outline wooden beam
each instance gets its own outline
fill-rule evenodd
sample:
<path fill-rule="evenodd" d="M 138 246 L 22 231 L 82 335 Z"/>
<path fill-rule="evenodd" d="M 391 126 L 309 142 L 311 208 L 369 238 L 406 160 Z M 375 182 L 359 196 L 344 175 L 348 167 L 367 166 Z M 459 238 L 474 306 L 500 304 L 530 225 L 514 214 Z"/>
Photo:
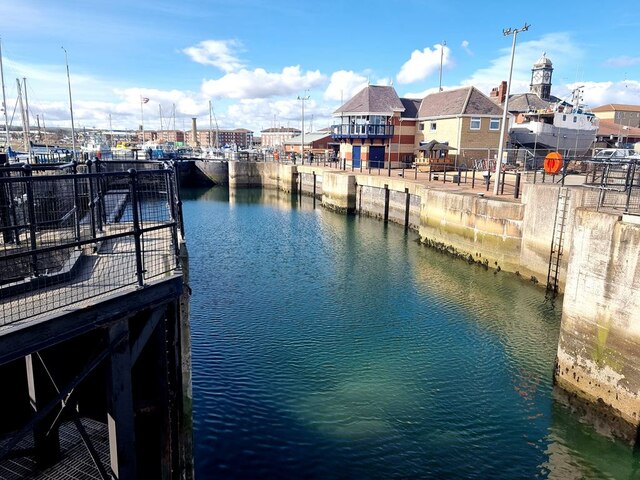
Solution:
<path fill-rule="evenodd" d="M 131 347 L 131 361 L 132 365 L 135 364 L 139 356 L 154 332 L 159 323 L 163 318 L 166 312 L 166 308 L 164 306 L 153 311 L 150 315 L 143 328 Z"/>
<path fill-rule="evenodd" d="M 131 376 L 132 365 L 129 344 L 129 340 L 118 343 L 111 351 L 109 362 L 109 371 L 107 381 L 108 386 L 107 411 L 107 418 L 109 437 L 111 468 L 118 480 L 135 480 L 137 476 L 135 441 L 135 425 Z M 113 324 L 108 330 L 109 342 L 122 337 L 128 338 L 129 332 L 128 320 L 123 320 Z"/>

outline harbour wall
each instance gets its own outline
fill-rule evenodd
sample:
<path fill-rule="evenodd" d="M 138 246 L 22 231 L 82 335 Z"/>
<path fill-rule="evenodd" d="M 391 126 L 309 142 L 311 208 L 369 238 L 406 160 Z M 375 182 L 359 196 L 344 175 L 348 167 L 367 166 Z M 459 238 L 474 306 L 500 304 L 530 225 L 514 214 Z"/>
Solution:
<path fill-rule="evenodd" d="M 328 171 L 315 167 L 263 163 L 229 162 L 229 187 L 234 188 L 257 186 L 275 188 L 298 194 L 313 194 L 313 188 L 325 208 L 348 214 L 362 214 L 398 223 L 419 233 L 421 241 L 492 269 L 508 271 L 544 285 L 548 271 L 553 236 L 562 230 L 564 255 L 560 257 L 558 275 L 559 290 L 565 292 L 555 381 L 574 405 L 580 403 L 582 411 L 589 410 L 594 421 L 609 425 L 613 434 L 635 443 L 640 420 L 640 401 L 636 392 L 640 390 L 640 277 L 640 226 L 624 222 L 619 216 L 596 212 L 588 208 L 593 201 L 594 191 L 583 187 L 569 187 L 563 221 L 558 221 L 558 198 L 562 187 L 558 185 L 524 183 L 520 201 L 503 198 L 497 199 L 461 190 L 439 189 L 398 178 L 371 176 L 346 171 Z"/>
<path fill-rule="evenodd" d="M 632 218 L 578 207 L 575 213 L 575 223 L 569 261 L 555 374 L 556 385 L 569 395 L 562 396 L 566 402 L 598 427 L 624 439 L 633 444 L 637 443 L 640 424 L 640 295 L 640 224 L 632 222 Z"/>

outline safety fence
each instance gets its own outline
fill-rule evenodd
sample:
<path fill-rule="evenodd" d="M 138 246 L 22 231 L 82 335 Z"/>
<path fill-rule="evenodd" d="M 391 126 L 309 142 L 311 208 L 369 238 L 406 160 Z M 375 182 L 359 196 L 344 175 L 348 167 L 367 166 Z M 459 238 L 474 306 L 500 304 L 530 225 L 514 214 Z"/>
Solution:
<path fill-rule="evenodd" d="M 179 235 L 183 233 L 180 195 L 174 167 L 160 162 L 111 162 L 91 161 L 84 163 L 37 165 L 13 165 L 0 167 L 0 308 L 2 325 L 83 301 L 125 287 L 142 287 L 146 282 L 172 272 L 178 267 Z"/>

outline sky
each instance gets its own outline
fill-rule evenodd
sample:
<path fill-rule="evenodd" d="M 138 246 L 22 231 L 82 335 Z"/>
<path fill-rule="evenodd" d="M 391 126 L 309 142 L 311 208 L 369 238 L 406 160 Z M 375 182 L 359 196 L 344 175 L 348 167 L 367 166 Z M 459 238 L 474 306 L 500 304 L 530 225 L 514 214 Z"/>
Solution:
<path fill-rule="evenodd" d="M 419 98 L 438 90 L 441 58 L 443 90 L 473 85 L 488 95 L 491 89 L 508 78 L 513 35 L 504 36 L 504 29 L 530 28 L 517 34 L 511 93 L 528 92 L 532 65 L 544 52 L 554 65 L 552 95 L 569 99 L 574 88 L 583 87 L 583 102 L 591 108 L 608 103 L 640 104 L 640 22 L 637 0 L 616 0 L 609 9 L 594 0 L 521 2 L 442 0 L 326 0 L 321 2 L 274 0 L 0 0 L 0 31 L 7 112 L 11 126 L 21 126 L 16 80 L 26 78 L 26 94 L 32 126 L 38 118 L 43 126 L 71 127 L 69 84 L 76 129 L 130 129 L 191 128 L 191 118 L 196 116 L 199 128 L 208 129 L 211 121 L 221 129 L 248 128 L 258 137 L 261 130 L 276 126 L 301 128 L 303 107 L 306 132 L 330 126 L 332 112 L 366 85 L 393 85 L 400 97 Z"/>

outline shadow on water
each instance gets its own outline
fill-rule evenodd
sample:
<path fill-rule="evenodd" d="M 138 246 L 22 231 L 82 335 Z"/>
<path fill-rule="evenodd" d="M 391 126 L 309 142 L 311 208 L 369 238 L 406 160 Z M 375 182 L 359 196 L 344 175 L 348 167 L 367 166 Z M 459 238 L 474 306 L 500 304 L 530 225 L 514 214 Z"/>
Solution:
<path fill-rule="evenodd" d="M 559 332 L 560 308 L 545 301 L 543 291 L 512 275 L 478 267 L 418 245 L 416 234 L 369 218 L 339 215 L 313 205 L 313 199 L 271 190 L 214 190 L 185 192 L 185 218 L 191 258 L 195 445 L 197 478 L 532 478 L 633 478 L 637 464 L 630 448 L 603 437 L 579 422 L 552 399 L 552 373 Z"/>

